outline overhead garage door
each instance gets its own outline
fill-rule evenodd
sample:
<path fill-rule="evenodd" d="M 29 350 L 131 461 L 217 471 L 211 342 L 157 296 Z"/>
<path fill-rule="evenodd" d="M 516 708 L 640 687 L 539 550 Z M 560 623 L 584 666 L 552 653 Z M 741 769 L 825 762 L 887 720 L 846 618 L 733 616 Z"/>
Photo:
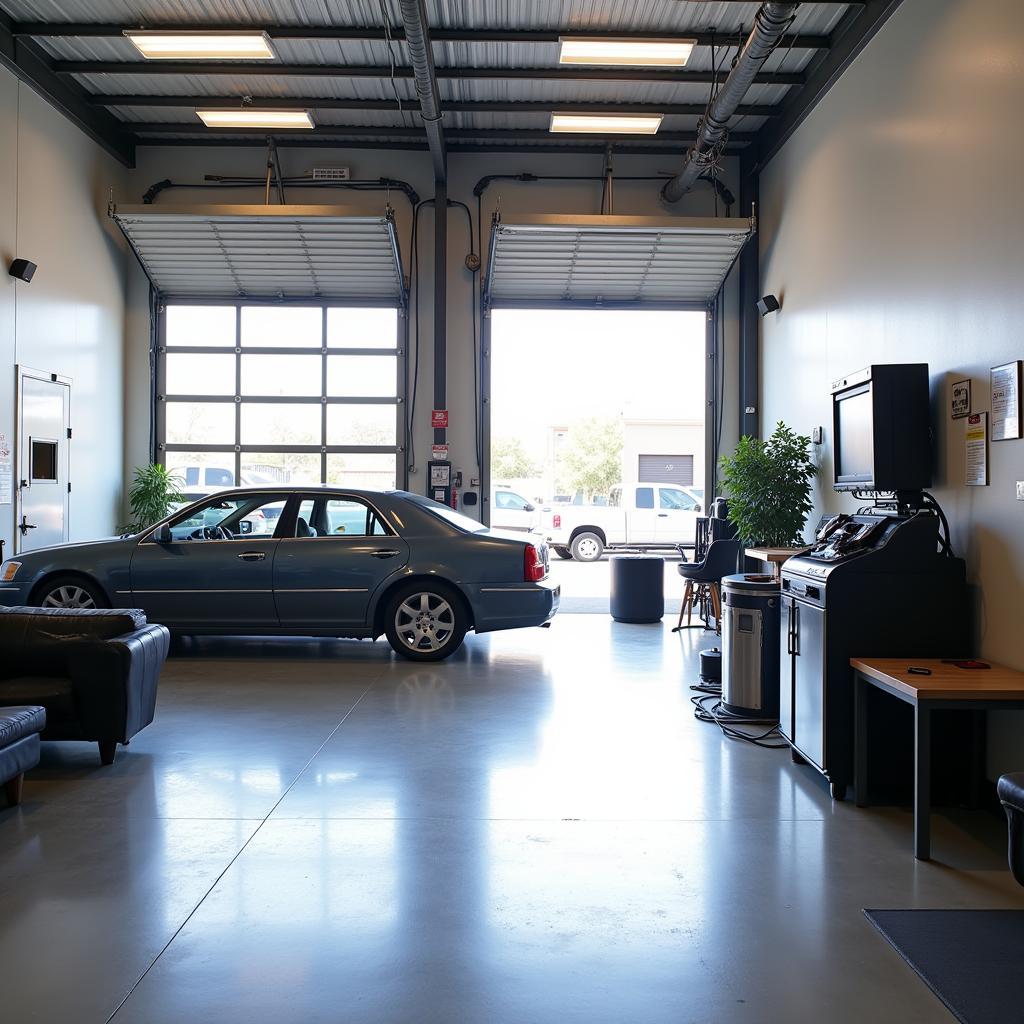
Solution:
<path fill-rule="evenodd" d="M 670 483 L 679 485 L 690 486 L 694 483 L 693 477 L 694 459 L 693 455 L 651 455 L 639 454 L 638 459 L 638 482 L 643 483 Z"/>
<path fill-rule="evenodd" d="M 163 297 L 195 297 L 305 298 L 359 300 L 390 300 L 401 306 L 405 294 L 395 226 L 390 212 L 371 217 L 342 206 L 189 206 L 167 205 L 114 206 L 110 213 L 127 238 L 154 287 Z"/>
<path fill-rule="evenodd" d="M 713 299 L 755 226 L 751 220 L 735 218 L 669 218 L 606 216 L 518 217 L 507 223 L 498 219 L 493 223 L 485 294 L 488 307 L 560 305 L 657 307 L 707 304 Z"/>

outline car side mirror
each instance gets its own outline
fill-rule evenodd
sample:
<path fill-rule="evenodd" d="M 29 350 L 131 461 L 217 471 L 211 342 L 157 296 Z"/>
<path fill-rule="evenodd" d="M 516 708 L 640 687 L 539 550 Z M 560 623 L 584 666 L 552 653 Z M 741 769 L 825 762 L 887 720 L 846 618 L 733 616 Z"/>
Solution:
<path fill-rule="evenodd" d="M 524 510 L 528 512 L 532 512 L 535 511 L 535 506 L 531 504 L 527 504 L 524 506 Z"/>
<path fill-rule="evenodd" d="M 253 533 L 253 523 L 249 520 L 241 520 L 239 524 L 241 535 L 248 535 Z"/>
<path fill-rule="evenodd" d="M 158 543 L 164 544 L 172 542 L 173 538 L 170 527 L 165 524 L 157 528 L 151 535 L 151 539 Z"/>
<path fill-rule="evenodd" d="M 698 503 L 694 506 L 694 510 L 697 514 L 702 512 L 702 505 Z"/>

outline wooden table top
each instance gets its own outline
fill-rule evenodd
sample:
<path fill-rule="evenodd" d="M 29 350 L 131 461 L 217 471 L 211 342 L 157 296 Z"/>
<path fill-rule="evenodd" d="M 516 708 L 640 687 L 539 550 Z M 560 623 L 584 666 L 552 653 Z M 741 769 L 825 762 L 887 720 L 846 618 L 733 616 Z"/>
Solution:
<path fill-rule="evenodd" d="M 745 549 L 745 554 L 751 557 L 774 563 L 781 563 L 798 554 L 808 549 L 805 547 L 784 548 L 770 547 L 749 547 Z"/>
<path fill-rule="evenodd" d="M 855 659 L 850 660 L 851 666 L 862 673 L 914 698 L 953 700 L 1024 700 L 1024 673 L 983 659 L 991 667 L 987 669 L 963 669 L 936 659 Z M 929 668 L 933 672 L 930 676 L 909 674 L 907 670 L 910 666 Z"/>

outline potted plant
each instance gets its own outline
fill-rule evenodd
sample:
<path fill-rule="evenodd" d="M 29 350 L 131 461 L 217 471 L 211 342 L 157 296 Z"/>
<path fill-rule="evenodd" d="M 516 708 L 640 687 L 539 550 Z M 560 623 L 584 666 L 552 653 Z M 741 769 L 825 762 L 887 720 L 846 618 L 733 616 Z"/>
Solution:
<path fill-rule="evenodd" d="M 729 517 L 737 527 L 741 539 L 747 546 L 788 547 L 801 545 L 807 516 L 813 506 L 810 496 L 812 478 L 817 474 L 817 467 L 811 460 L 810 437 L 798 435 L 780 420 L 770 437 L 764 440 L 748 436 L 742 437 L 732 456 L 723 456 L 719 462 L 722 482 L 729 496 Z"/>
<path fill-rule="evenodd" d="M 170 473 L 163 465 L 152 464 L 135 468 L 134 480 L 129 492 L 129 503 L 133 520 L 121 528 L 122 533 L 138 533 L 169 515 L 173 505 L 183 503 L 186 499 L 179 489 L 184 482 L 180 477 Z"/>

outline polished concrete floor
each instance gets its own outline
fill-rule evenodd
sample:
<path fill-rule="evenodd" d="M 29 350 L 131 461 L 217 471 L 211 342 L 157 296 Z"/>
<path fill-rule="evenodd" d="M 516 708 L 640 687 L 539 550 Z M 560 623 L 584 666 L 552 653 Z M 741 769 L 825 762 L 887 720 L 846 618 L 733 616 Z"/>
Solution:
<path fill-rule="evenodd" d="M 701 633 L 671 634 L 668 626 L 628 626 L 582 615 L 558 617 L 552 628 L 469 639 L 462 653 L 443 666 L 421 667 L 395 661 L 385 646 L 339 642 L 211 640 L 182 644 L 164 671 L 157 720 L 103 769 L 92 746 L 48 744 L 19 809 L 0 811 L 0 1016 L 3 1020 L 119 1024 L 309 1022 L 399 1024 L 595 1022 L 909 1022 L 953 1019 L 862 916 L 863 907 L 1024 907 L 1004 867 L 1002 826 L 992 815 L 936 816 L 933 863 L 914 862 L 907 811 L 834 804 L 810 770 L 793 766 L 787 753 L 741 745 L 693 719 L 688 698 Z"/>

